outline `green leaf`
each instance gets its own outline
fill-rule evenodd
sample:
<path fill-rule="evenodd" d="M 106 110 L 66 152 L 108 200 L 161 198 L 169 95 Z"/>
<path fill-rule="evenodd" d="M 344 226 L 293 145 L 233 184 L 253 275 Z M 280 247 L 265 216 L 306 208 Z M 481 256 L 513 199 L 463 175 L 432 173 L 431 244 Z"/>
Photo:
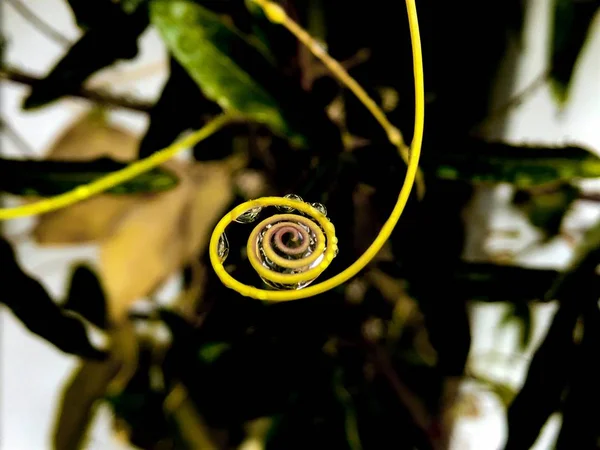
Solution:
<path fill-rule="evenodd" d="M 108 323 L 107 308 L 105 295 L 100 281 L 94 272 L 88 266 L 80 265 L 75 268 L 72 274 L 69 288 L 66 300 L 63 306 L 66 309 L 76 312 L 96 326 L 103 329 L 107 329 Z"/>
<path fill-rule="evenodd" d="M 576 64 L 589 32 L 590 27 L 600 6 L 600 2 L 596 0 L 554 0 L 554 8 L 553 17 L 554 21 L 550 52 L 551 58 L 551 70 L 550 74 L 552 91 L 559 104 L 563 104 L 567 101 L 569 88 Z"/>
<path fill-rule="evenodd" d="M 535 192 L 535 190 L 519 190 L 515 192 L 513 199 L 513 203 L 523 211 L 527 216 L 532 225 L 541 230 L 547 239 L 555 237 L 559 234 L 561 225 L 564 217 L 569 211 L 570 207 L 579 196 L 580 191 L 578 187 L 572 185 L 567 183 L 564 183 L 549 190 L 545 190 L 541 192 Z"/>
<path fill-rule="evenodd" d="M 99 178 L 127 166 L 127 164 L 121 163 L 105 158 L 84 162 L 42 161 L 34 160 L 14 160 L 0 158 L 0 191 L 16 195 L 31 196 L 51 196 L 61 194 L 94 181 Z M 113 194 L 128 194 L 162 192 L 177 186 L 178 181 L 175 175 L 161 168 L 156 168 L 107 191 Z"/>
<path fill-rule="evenodd" d="M 476 139 L 470 139 L 436 155 L 436 161 L 424 161 L 423 166 L 425 171 L 433 172 L 438 177 L 444 179 L 491 183 L 510 183 L 519 188 L 524 188 L 585 178 L 600 178 L 600 158 L 586 149 L 571 146 L 560 148 L 513 146 L 508 144 L 487 142 Z"/>
<path fill-rule="evenodd" d="M 487 302 L 525 302 L 535 300 L 545 301 L 546 293 L 560 274 L 558 270 L 546 269 L 539 269 L 506 265 L 500 265 L 489 263 L 480 263 L 460 262 L 455 268 L 452 275 L 452 290 L 457 296 L 471 300 Z M 394 263 L 385 263 L 381 262 L 377 267 L 387 274 L 398 279 L 407 279 L 407 272 Z"/>
<path fill-rule="evenodd" d="M 36 280 L 23 272 L 17 263 L 14 253 L 9 243 L 0 238 L 0 282 L 3 290 L 0 296 L 0 302 L 8 306 L 19 320 L 31 331 L 49 342 L 65 353 L 73 354 L 85 358 L 101 360 L 105 359 L 106 353 L 94 347 L 88 338 L 84 324 L 76 318 L 68 314 L 54 302 L 42 285 Z"/>
<path fill-rule="evenodd" d="M 33 84 L 30 92 L 23 102 L 23 109 L 30 110 L 44 106 L 64 96 L 77 93 L 85 81 L 97 71 L 111 65 L 121 59 L 133 59 L 138 55 L 137 40 L 148 25 L 148 13 L 146 7 L 140 7 L 131 14 L 121 12 L 115 15 L 114 19 L 105 21 L 100 27 L 90 29 L 76 42 L 44 78 Z"/>
<path fill-rule="evenodd" d="M 217 360 L 226 350 L 230 349 L 230 345 L 224 342 L 212 342 L 204 345 L 199 349 L 199 355 L 201 360 L 206 363 L 210 364 Z"/>
<path fill-rule="evenodd" d="M 152 23 L 157 27 L 168 47 L 176 58 L 198 84 L 207 98 L 217 102 L 224 110 L 233 111 L 268 126 L 276 133 L 286 136 L 296 145 L 305 146 L 310 140 L 317 141 L 320 133 L 339 133 L 327 118 L 324 111 L 311 103 L 310 95 L 290 80 L 284 77 L 265 53 L 217 15 L 190 1 L 153 0 L 150 7 Z"/>

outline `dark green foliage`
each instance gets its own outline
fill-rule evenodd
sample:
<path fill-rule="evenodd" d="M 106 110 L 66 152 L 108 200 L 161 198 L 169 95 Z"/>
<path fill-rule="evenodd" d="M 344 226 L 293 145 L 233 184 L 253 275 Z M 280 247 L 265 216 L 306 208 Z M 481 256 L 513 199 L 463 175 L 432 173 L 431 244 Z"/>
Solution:
<path fill-rule="evenodd" d="M 122 5 L 108 0 L 67 0 L 77 25 L 84 30 L 103 27 L 116 20 L 120 20 L 126 13 Z M 136 0 L 126 1 L 122 4 L 127 4 L 136 3 Z"/>
<path fill-rule="evenodd" d="M 45 339 L 64 352 L 91 359 L 101 359 L 105 358 L 105 353 L 92 345 L 87 336 L 84 324 L 73 316 L 68 315 L 64 309 L 56 305 L 40 283 L 23 272 L 16 262 L 14 253 L 9 243 L 3 239 L 0 239 L 0 259 L 2 270 L 0 274 L 0 284 L 2 291 L 0 302 L 8 306 L 19 320 L 32 332 Z"/>
<path fill-rule="evenodd" d="M 130 440 L 132 444 L 142 448 L 152 448 L 160 442 L 166 445 L 172 445 L 173 439 L 174 424 L 169 420 L 164 411 L 164 403 L 167 393 L 163 390 L 153 388 L 151 383 L 150 372 L 154 363 L 151 349 L 143 346 L 140 351 L 137 370 L 123 391 L 117 396 L 112 396 L 107 398 L 117 419 L 124 421 L 130 429 Z M 165 448 L 173 448 L 169 446 Z"/>
<path fill-rule="evenodd" d="M 151 3 L 152 23 L 157 27 L 174 56 L 188 71 L 207 97 L 216 102 L 224 109 L 240 113 L 244 116 L 266 125 L 276 132 L 287 137 L 295 144 L 304 146 L 308 144 L 314 145 L 337 131 L 327 119 L 323 110 L 315 106 L 309 94 L 301 90 L 299 86 L 280 73 L 263 49 L 247 39 L 235 28 L 228 25 L 214 13 L 190 1 L 155 1 Z"/>
<path fill-rule="evenodd" d="M 554 94 L 561 103 L 566 102 L 570 85 L 578 58 L 585 43 L 591 25 L 600 7 L 600 3 L 596 0 L 554 0 L 553 23 L 553 34 L 550 52 L 551 60 L 551 69 L 550 73 Z"/>
<path fill-rule="evenodd" d="M 600 222 L 595 227 L 591 229 L 580 247 L 570 268 L 558 278 L 554 286 L 549 292 L 548 297 L 560 299 L 561 303 L 545 338 L 536 352 L 530 365 L 525 383 L 508 410 L 508 434 L 506 450 L 531 448 L 550 415 L 561 407 L 564 394 L 569 391 L 568 400 L 565 406 L 566 419 L 566 428 L 562 431 L 559 440 L 561 446 L 568 444 L 574 445 L 580 437 L 582 443 L 594 443 L 594 432 L 585 429 L 584 434 L 579 436 L 573 434 L 574 427 L 582 426 L 589 420 L 593 420 L 595 412 L 593 407 L 579 424 L 573 424 L 577 417 L 573 410 L 574 406 L 585 395 L 581 390 L 590 387 L 588 400 L 592 401 L 597 394 L 597 387 L 590 385 L 587 368 L 591 362 L 587 359 L 588 352 L 597 352 L 597 338 L 595 328 L 597 324 L 598 304 L 598 292 L 600 292 L 600 278 L 595 270 L 600 263 Z M 576 324 L 582 317 L 584 338 L 580 343 L 576 343 Z M 584 446 L 570 448 L 592 448 Z"/>
<path fill-rule="evenodd" d="M 573 341 L 573 331 L 577 318 L 577 314 L 570 305 L 563 305 L 557 312 L 550 328 L 544 341 L 538 349 L 530 365 L 525 384 L 509 408 L 508 413 L 509 432 L 505 449 L 528 449 L 533 445 L 541 429 L 551 415 L 559 408 L 568 377 L 573 368 L 575 345 Z"/>
<path fill-rule="evenodd" d="M 583 314 L 583 324 L 584 328 L 582 340 L 575 356 L 576 360 L 573 369 L 573 374 L 567 392 L 563 408 L 563 422 L 556 446 L 557 450 L 578 448 L 583 449 L 588 448 L 593 449 L 600 441 L 600 430 L 598 426 L 600 422 L 600 415 L 597 406 L 600 402 L 600 386 L 597 382 L 600 378 L 600 366 L 598 362 L 598 352 L 600 348 L 600 312 L 595 305 L 589 304 Z"/>
<path fill-rule="evenodd" d="M 150 122 L 147 133 L 142 140 L 139 150 L 139 158 L 145 158 L 156 151 L 166 147 L 179 137 L 181 133 L 189 129 L 198 129 L 202 124 L 201 116 L 209 114 L 214 115 L 219 111 L 218 106 L 205 98 L 196 84 L 181 65 L 172 57 L 170 63 L 170 75 L 164 87 L 160 97 L 150 112 Z"/>
<path fill-rule="evenodd" d="M 564 217 L 569 211 L 571 206 L 579 196 L 580 192 L 578 187 L 567 183 L 556 186 L 551 186 L 550 189 L 543 189 L 539 193 L 534 190 L 519 190 L 515 192 L 513 199 L 513 203 L 521 209 L 526 215 L 531 223 L 542 232 L 545 240 L 555 237 L 560 233 L 561 225 Z"/>
<path fill-rule="evenodd" d="M 24 109 L 32 109 L 44 106 L 64 96 L 76 93 L 87 79 L 99 70 L 113 64 L 119 60 L 135 58 L 138 52 L 137 39 L 147 27 L 148 23 L 147 4 L 143 2 L 129 14 L 107 1 L 101 4 L 99 0 L 90 3 L 89 9 L 79 1 L 73 2 L 78 23 L 89 28 L 83 35 L 68 51 L 43 79 L 33 85 L 30 93 L 23 102 Z"/>
<path fill-rule="evenodd" d="M 112 172 L 125 168 L 127 164 L 121 163 L 105 158 L 83 162 L 46 161 L 30 160 L 16 160 L 0 158 L 0 191 L 17 195 L 34 196 L 51 196 L 65 193 L 82 185 L 90 183 Z M 109 189 L 107 193 L 118 194 L 127 194 L 161 192 L 168 190 L 177 185 L 178 180 L 175 175 L 161 168 L 157 168 L 142 174 L 122 184 Z"/>
<path fill-rule="evenodd" d="M 66 299 L 63 305 L 63 308 L 76 312 L 93 324 L 98 327 L 104 329 L 108 328 L 108 324 L 107 307 L 104 292 L 100 281 L 94 272 L 88 267 L 84 265 L 77 265 L 72 274 Z"/>

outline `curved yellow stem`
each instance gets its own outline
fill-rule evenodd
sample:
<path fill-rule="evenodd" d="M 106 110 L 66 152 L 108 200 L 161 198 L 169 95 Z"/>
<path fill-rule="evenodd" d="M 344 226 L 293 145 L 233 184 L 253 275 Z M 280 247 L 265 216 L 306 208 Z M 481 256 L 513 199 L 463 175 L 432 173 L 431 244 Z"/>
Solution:
<path fill-rule="evenodd" d="M 378 235 L 368 249 L 351 265 L 343 271 L 328 280 L 299 290 L 277 291 L 266 290 L 243 284 L 235 279 L 225 270 L 219 255 L 219 241 L 227 226 L 240 215 L 252 208 L 260 206 L 270 206 L 278 204 L 295 208 L 306 213 L 312 213 L 310 209 L 288 199 L 264 198 L 250 201 L 238 206 L 220 220 L 212 234 L 209 248 L 210 260 L 217 275 L 225 285 L 245 296 L 268 301 L 288 301 L 311 297 L 323 293 L 340 285 L 356 275 L 376 256 L 392 233 L 408 201 L 418 170 L 418 166 L 421 150 L 424 127 L 424 83 L 422 55 L 417 13 L 414 0 L 406 0 L 413 54 L 413 64 L 415 88 L 415 121 L 412 146 L 406 177 L 393 210 Z M 278 23 L 292 23 L 279 6 L 264 0 L 253 0 L 264 7 L 269 19 Z M 325 231 L 330 227 L 331 239 L 335 244 L 333 227 L 329 226 Z M 325 261 L 330 261 L 328 257 Z"/>
<path fill-rule="evenodd" d="M 251 0 L 256 4 L 261 7 L 270 21 L 274 23 L 280 24 L 290 31 L 298 40 L 308 48 L 310 52 L 322 62 L 340 82 L 350 90 L 374 117 L 386 133 L 390 142 L 395 145 L 404 161 L 409 165 L 410 151 L 404 141 L 402 134 L 399 129 L 392 124 L 381 109 L 362 87 L 347 71 L 340 63 L 330 56 L 314 38 L 287 15 L 281 6 L 268 0 Z M 420 199 L 424 196 L 425 190 L 424 178 L 422 172 L 418 169 L 416 178 L 417 193 Z"/>
<path fill-rule="evenodd" d="M 80 186 L 68 192 L 29 204 L 11 208 L 0 209 L 0 221 L 46 213 L 66 207 L 94 196 L 127 181 L 164 163 L 181 151 L 193 146 L 217 131 L 231 120 L 229 116 L 221 115 L 208 123 L 198 131 L 164 149 L 159 151 L 144 159 L 133 163 L 122 169 L 111 173 L 89 184 Z"/>

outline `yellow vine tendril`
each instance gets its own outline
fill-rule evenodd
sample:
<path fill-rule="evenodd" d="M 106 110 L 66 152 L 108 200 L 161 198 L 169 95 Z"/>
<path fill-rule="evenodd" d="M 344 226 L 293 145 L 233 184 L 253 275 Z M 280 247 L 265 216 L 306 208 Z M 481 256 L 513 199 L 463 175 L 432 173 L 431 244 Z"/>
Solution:
<path fill-rule="evenodd" d="M 212 120 L 203 127 L 185 138 L 164 149 L 159 151 L 144 159 L 133 163 L 122 169 L 111 173 L 85 185 L 80 186 L 68 192 L 29 204 L 11 208 L 0 208 L 0 221 L 8 220 L 51 212 L 74 204 L 110 189 L 154 168 L 167 161 L 183 150 L 193 146 L 217 131 L 230 121 L 232 117 L 225 115 L 221 115 Z"/>
<path fill-rule="evenodd" d="M 262 8 L 266 16 L 272 23 L 281 24 L 293 34 L 304 46 L 327 67 L 336 78 L 352 92 L 374 117 L 386 133 L 389 140 L 398 150 L 405 163 L 409 165 L 410 155 L 410 149 L 406 146 L 401 131 L 389 121 L 385 114 L 377 104 L 354 78 L 350 76 L 341 64 L 329 55 L 315 39 L 295 22 L 289 18 L 281 6 L 268 0 L 251 0 Z M 419 198 L 423 198 L 425 191 L 425 186 L 422 172 L 418 169 L 416 177 L 417 194 Z"/>
<path fill-rule="evenodd" d="M 311 297 L 332 289 L 352 278 L 372 260 L 389 238 L 405 207 L 417 175 L 424 127 L 424 89 L 422 59 L 417 13 L 414 0 L 406 0 L 413 55 L 415 87 L 415 122 L 411 152 L 405 145 L 399 130 L 391 124 L 384 114 L 354 79 L 313 40 L 306 32 L 290 19 L 279 5 L 265 0 L 252 0 L 262 7 L 269 19 L 286 27 L 348 87 L 376 118 L 408 164 L 407 173 L 396 204 L 388 219 L 370 247 L 348 268 L 322 283 L 306 287 L 328 267 L 338 252 L 334 226 L 328 219 L 323 205 L 306 203 L 295 196 L 261 198 L 243 203 L 224 216 L 214 229 L 209 246 L 211 264 L 223 284 L 245 296 L 268 301 L 287 301 Z M 46 213 L 69 206 L 112 188 L 162 164 L 179 152 L 194 145 L 217 131 L 230 121 L 230 115 L 221 115 L 187 137 L 156 153 L 125 168 L 63 194 L 18 207 L 0 209 L 0 221 Z M 264 290 L 241 283 L 229 275 L 222 264 L 229 253 L 225 230 L 232 222 L 250 222 L 259 215 L 261 208 L 274 206 L 286 212 L 263 220 L 253 231 L 248 242 L 247 250 L 250 263 L 265 282 L 281 291 Z"/>
<path fill-rule="evenodd" d="M 308 298 L 328 291 L 351 279 L 375 257 L 390 236 L 405 207 L 417 175 L 424 128 L 424 87 L 422 57 L 417 13 L 414 0 L 406 0 L 413 55 L 413 65 L 415 85 L 415 121 L 413 138 L 406 176 L 395 206 L 386 222 L 370 247 L 350 266 L 335 276 L 318 284 L 305 287 L 327 268 L 337 253 L 337 240 L 334 226 L 327 218 L 322 205 L 306 203 L 294 196 L 260 198 L 243 203 L 232 210 L 219 221 L 212 234 L 209 246 L 210 261 L 217 275 L 223 284 L 243 295 L 260 300 L 276 302 Z M 296 211 L 301 214 L 276 215 L 260 223 L 253 231 L 248 242 L 247 255 L 252 266 L 266 283 L 280 290 L 265 290 L 241 283 L 230 275 L 223 265 L 228 253 L 228 245 L 225 233 L 227 226 L 233 222 L 247 223 L 253 221 L 264 207 L 274 206 L 291 212 Z M 399 130 L 391 125 L 385 116 L 363 90 L 307 33 L 291 20 L 280 6 L 267 0 L 252 0 L 262 7 L 269 19 L 286 27 L 320 59 L 362 101 L 388 133 L 389 138 L 403 154 L 405 147 Z M 288 243 L 283 242 L 284 235 L 288 235 Z"/>

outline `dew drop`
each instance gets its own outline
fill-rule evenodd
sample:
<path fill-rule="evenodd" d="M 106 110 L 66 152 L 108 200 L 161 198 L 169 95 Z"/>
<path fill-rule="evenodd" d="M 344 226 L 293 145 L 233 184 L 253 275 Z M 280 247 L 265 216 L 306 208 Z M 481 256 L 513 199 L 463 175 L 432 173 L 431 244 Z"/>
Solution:
<path fill-rule="evenodd" d="M 229 253 L 229 243 L 225 233 L 223 233 L 219 238 L 218 244 L 217 253 L 222 263 L 223 262 L 224 262 L 227 257 Z"/>
<path fill-rule="evenodd" d="M 327 216 L 327 210 L 325 206 L 323 204 L 319 203 L 311 203 L 311 206 L 318 210 L 319 212 L 325 216 Z"/>
<path fill-rule="evenodd" d="M 303 202 L 303 200 L 299 195 L 293 194 L 288 194 L 284 196 L 284 198 L 296 201 Z M 294 208 L 286 206 L 277 206 L 277 207 L 280 211 L 289 212 L 294 211 Z"/>
<path fill-rule="evenodd" d="M 244 223 L 242 224 L 250 223 L 254 222 L 262 210 L 262 207 L 258 206 L 259 207 L 252 208 L 243 213 L 233 220 L 238 223 Z"/>

